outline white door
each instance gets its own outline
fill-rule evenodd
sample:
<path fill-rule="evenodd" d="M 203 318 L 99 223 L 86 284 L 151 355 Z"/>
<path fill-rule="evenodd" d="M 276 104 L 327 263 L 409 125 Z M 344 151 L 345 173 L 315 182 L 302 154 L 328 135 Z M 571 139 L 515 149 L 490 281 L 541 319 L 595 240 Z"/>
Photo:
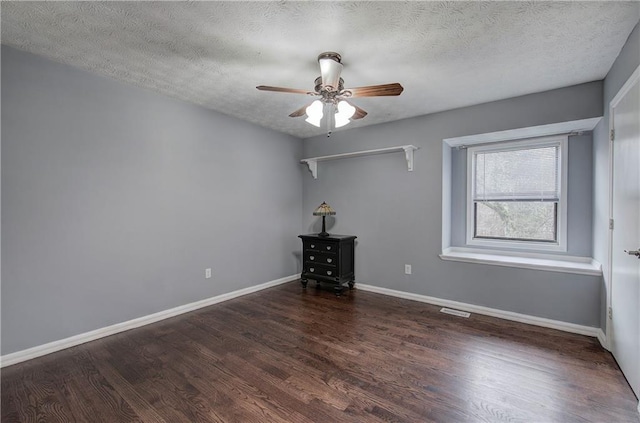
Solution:
<path fill-rule="evenodd" d="M 612 190 L 612 214 L 614 221 L 614 228 L 612 232 L 611 255 L 611 350 L 619 365 L 637 397 L 640 397 L 640 258 L 634 253 L 640 249 L 640 68 L 639 67 L 611 103 L 611 115 L 613 134 L 612 149 L 613 153 Z"/>

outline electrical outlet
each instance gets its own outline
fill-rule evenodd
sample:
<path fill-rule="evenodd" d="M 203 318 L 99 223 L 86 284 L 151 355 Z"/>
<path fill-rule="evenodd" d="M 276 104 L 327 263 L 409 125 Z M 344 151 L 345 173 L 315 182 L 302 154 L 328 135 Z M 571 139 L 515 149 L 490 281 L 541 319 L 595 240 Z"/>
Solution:
<path fill-rule="evenodd" d="M 405 274 L 409 275 L 412 274 L 412 266 L 409 264 L 405 264 Z"/>
<path fill-rule="evenodd" d="M 212 276 L 212 270 L 211 268 L 207 268 L 206 270 L 205 268 L 205 277 L 206 279 L 210 279 Z"/>

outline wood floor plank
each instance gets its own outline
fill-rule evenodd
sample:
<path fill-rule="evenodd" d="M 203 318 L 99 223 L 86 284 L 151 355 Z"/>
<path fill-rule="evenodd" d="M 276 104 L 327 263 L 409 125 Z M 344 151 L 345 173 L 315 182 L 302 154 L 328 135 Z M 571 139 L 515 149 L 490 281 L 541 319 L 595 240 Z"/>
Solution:
<path fill-rule="evenodd" d="M 97 369 L 95 359 L 86 345 L 71 348 L 71 356 L 73 363 L 73 367 L 69 375 L 69 379 L 64 386 L 70 386 L 80 399 L 79 403 L 84 405 L 91 404 L 91 418 L 97 422 L 109 422 L 118 421 L 137 422 L 141 421 L 131 407 Z"/>
<path fill-rule="evenodd" d="M 103 348 L 99 348 L 97 344 L 90 349 L 94 352 L 96 368 L 105 378 L 122 396 L 132 407 L 135 413 L 139 416 L 142 421 L 151 421 L 159 423 L 168 423 L 165 419 L 149 404 L 135 387 L 124 378 L 121 373 L 117 372 L 109 363 L 114 360 L 113 356 Z"/>
<path fill-rule="evenodd" d="M 211 406 L 217 404 L 200 391 L 193 383 L 194 379 L 176 371 L 173 366 L 167 364 L 171 358 L 169 346 L 155 337 L 150 337 L 147 332 L 143 330 L 122 339 L 117 343 L 105 345 L 112 358 L 108 361 L 114 368 L 119 369 L 127 377 L 127 368 L 139 366 L 144 378 L 136 374 L 130 383 L 156 411 L 170 421 L 174 422 L 194 422 L 225 421 Z M 128 352 L 123 356 L 123 349 Z M 119 367 L 124 363 L 126 367 Z"/>
<path fill-rule="evenodd" d="M 439 313 L 439 307 L 362 291 L 346 291 L 339 299 L 330 291 L 312 288 L 302 289 L 299 282 L 289 283 L 2 369 L 1 374 L 1 422 L 290 422 L 311 423 L 334 422 L 585 422 L 638 423 L 637 401 L 612 356 L 593 338 L 473 314 L 469 319 Z"/>
<path fill-rule="evenodd" d="M 71 408 L 68 406 L 68 402 L 57 388 L 60 386 L 57 382 L 59 374 L 55 368 L 39 366 L 25 366 L 22 378 L 22 385 L 17 387 L 23 400 L 28 401 L 33 408 L 35 413 L 34 420 L 43 419 L 53 422 L 67 422 L 72 420 Z"/>

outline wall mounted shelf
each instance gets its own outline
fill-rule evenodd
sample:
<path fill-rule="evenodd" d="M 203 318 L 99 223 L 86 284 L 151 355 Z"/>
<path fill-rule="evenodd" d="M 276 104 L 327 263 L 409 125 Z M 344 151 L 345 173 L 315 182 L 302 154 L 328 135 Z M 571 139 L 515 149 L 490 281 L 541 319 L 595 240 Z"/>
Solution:
<path fill-rule="evenodd" d="M 307 165 L 314 179 L 317 179 L 318 170 L 317 163 L 323 161 L 335 160 L 356 157 L 370 155 L 383 154 L 404 151 L 407 164 L 407 171 L 413 171 L 413 152 L 419 148 L 413 145 L 404 145 L 402 146 L 397 146 L 378 149 L 368 150 L 346 153 L 302 159 L 301 162 Z"/>

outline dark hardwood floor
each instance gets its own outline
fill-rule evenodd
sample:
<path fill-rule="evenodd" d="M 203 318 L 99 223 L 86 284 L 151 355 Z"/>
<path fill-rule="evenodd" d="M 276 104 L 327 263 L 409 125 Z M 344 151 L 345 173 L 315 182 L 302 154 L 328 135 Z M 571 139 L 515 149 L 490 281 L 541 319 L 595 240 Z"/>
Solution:
<path fill-rule="evenodd" d="M 468 319 L 439 313 L 439 307 L 355 290 L 337 298 L 331 291 L 315 290 L 312 282 L 305 291 L 297 281 L 222 303 L 207 308 L 2 369 L 1 378 L 1 422 L 430 422 L 638 422 L 636 399 L 610 354 L 592 338 L 476 315 Z"/>

